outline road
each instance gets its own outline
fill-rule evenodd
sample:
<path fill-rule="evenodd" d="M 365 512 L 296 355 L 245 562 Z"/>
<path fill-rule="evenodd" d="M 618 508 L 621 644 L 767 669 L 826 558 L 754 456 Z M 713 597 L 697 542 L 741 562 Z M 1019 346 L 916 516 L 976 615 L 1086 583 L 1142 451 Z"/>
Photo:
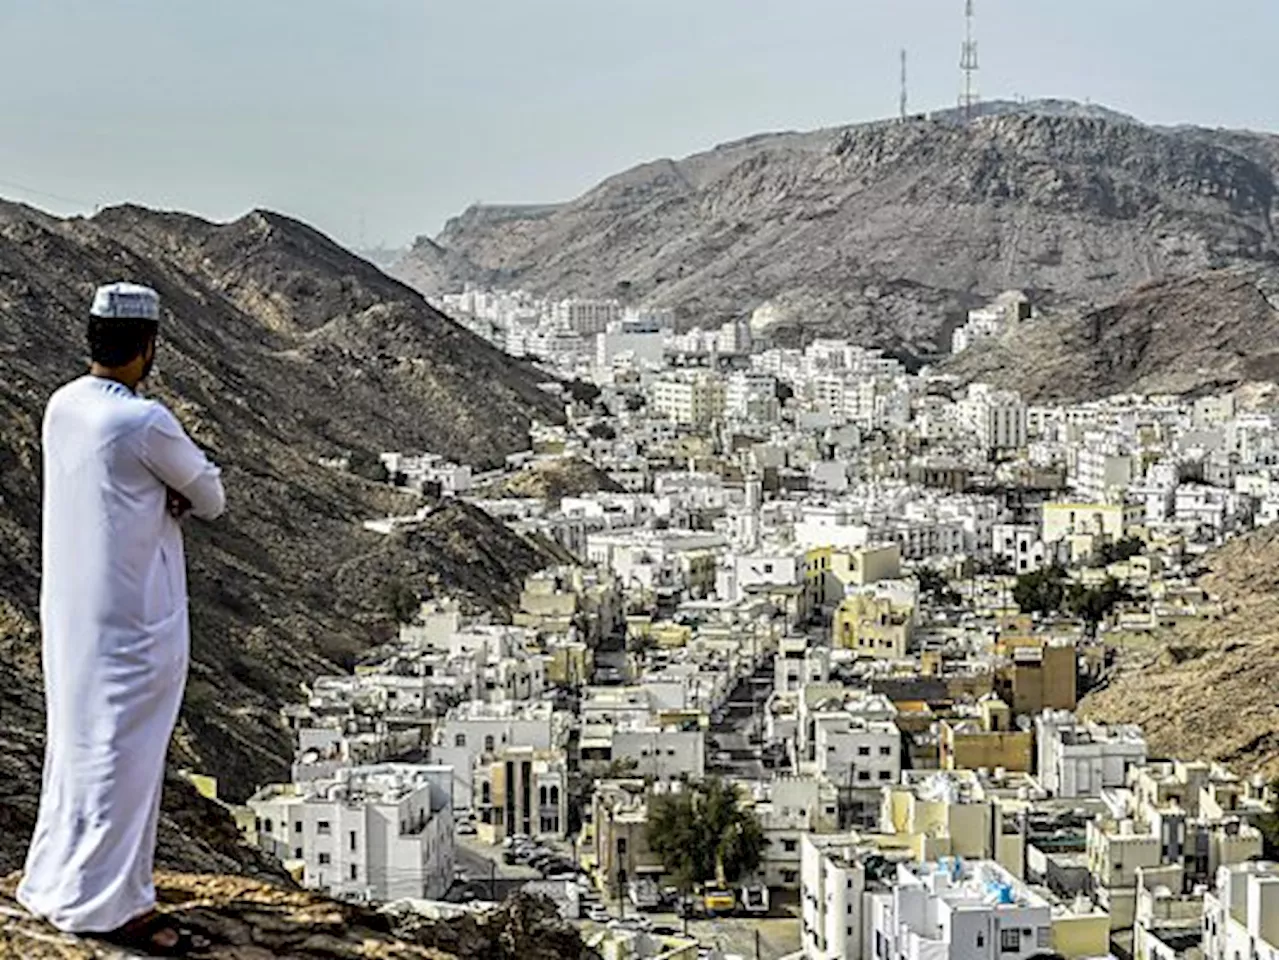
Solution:
<path fill-rule="evenodd" d="M 708 771 L 745 779 L 767 780 L 768 771 L 755 753 L 762 743 L 764 720 L 764 706 L 773 689 L 773 667 L 771 658 L 751 675 L 739 681 L 730 695 L 727 713 L 722 722 L 710 726 L 708 749 Z M 727 752 L 733 758 L 727 763 L 718 763 L 709 759 L 722 752 Z"/>

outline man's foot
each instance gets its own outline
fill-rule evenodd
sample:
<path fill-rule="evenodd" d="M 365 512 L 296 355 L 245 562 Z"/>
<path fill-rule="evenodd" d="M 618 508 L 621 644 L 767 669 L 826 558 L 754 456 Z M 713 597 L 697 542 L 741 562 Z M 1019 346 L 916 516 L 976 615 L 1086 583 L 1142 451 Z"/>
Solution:
<path fill-rule="evenodd" d="M 153 910 L 131 920 L 115 930 L 90 936 L 120 947 L 155 956 L 184 956 L 192 946 L 189 932 L 182 929 L 172 920 Z"/>

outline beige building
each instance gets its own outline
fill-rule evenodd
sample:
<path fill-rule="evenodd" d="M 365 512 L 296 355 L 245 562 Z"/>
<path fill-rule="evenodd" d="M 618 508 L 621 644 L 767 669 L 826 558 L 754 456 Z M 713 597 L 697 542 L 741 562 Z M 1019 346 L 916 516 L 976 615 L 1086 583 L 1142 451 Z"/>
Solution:
<path fill-rule="evenodd" d="M 535 837 L 561 838 L 568 831 L 568 774 L 562 751 L 540 750 L 526 746 L 510 746 L 497 751 L 492 760 L 478 761 L 474 773 L 473 796 L 480 798 L 475 807 L 479 815 L 476 834 L 487 843 L 498 843 L 506 837 L 518 834 Z"/>
<path fill-rule="evenodd" d="M 891 593 L 866 591 L 847 596 L 835 610 L 832 620 L 832 648 L 852 649 L 861 657 L 880 659 L 904 659 L 907 655 L 914 628 L 915 605 Z"/>

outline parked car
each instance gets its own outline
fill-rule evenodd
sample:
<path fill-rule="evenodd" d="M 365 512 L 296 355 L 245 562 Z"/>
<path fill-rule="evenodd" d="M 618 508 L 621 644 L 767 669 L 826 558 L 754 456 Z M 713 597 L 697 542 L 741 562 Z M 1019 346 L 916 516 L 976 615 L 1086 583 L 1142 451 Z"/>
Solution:
<path fill-rule="evenodd" d="M 474 822 L 470 820 L 463 820 L 457 824 L 457 834 L 465 836 L 472 836 L 477 834 L 477 828 Z"/>

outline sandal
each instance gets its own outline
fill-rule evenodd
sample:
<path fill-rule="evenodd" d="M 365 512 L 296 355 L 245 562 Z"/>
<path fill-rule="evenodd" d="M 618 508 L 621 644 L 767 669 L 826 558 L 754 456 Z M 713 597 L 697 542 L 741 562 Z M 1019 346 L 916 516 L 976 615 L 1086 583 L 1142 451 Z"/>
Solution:
<path fill-rule="evenodd" d="M 176 957 L 186 956 L 194 946 L 191 931 L 183 928 L 164 914 L 152 910 L 109 932 L 90 934 L 86 936 L 147 956 Z M 175 935 L 175 942 L 167 945 L 156 941 L 158 937 L 166 931 Z"/>

